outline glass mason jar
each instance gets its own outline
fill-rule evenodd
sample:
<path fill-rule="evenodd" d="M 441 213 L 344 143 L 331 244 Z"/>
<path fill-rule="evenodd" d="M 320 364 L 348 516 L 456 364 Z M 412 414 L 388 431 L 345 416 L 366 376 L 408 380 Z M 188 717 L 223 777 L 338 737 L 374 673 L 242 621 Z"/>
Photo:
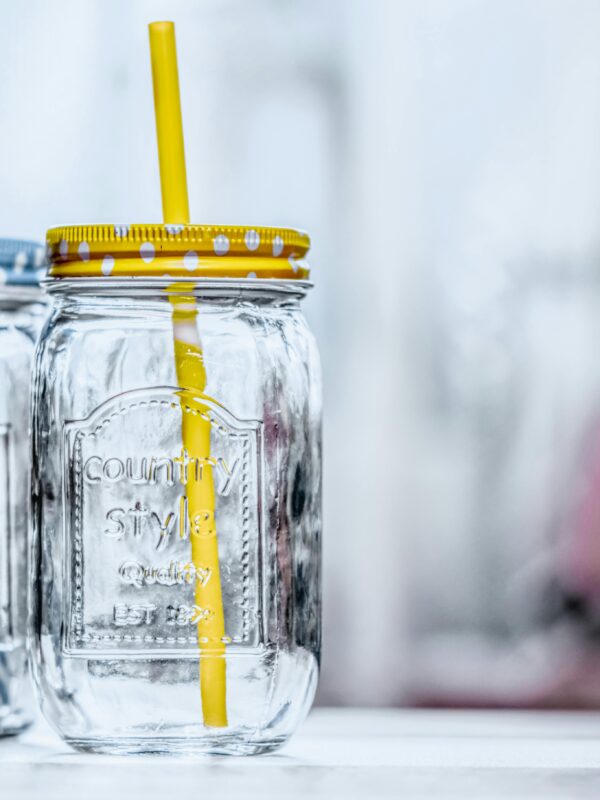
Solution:
<path fill-rule="evenodd" d="M 44 715 L 67 742 L 80 749 L 110 752 L 172 751 L 244 754 L 269 751 L 282 744 L 308 712 L 316 687 L 320 651 L 321 427 L 320 369 L 316 347 L 299 306 L 308 287 L 307 236 L 288 229 L 133 225 L 61 228 L 48 232 L 53 312 L 37 352 L 34 395 L 32 612 L 31 625 L 34 673 Z"/>
<path fill-rule="evenodd" d="M 44 314 L 43 295 L 39 286 L 39 273 L 44 261 L 44 248 L 36 243 L 9 239 L 0 239 L 0 735 L 14 734 L 25 728 L 32 718 L 33 696 L 29 681 L 26 653 L 27 603 L 27 553 L 28 493 L 30 454 L 28 442 L 30 382 L 31 365 L 35 343 Z"/>

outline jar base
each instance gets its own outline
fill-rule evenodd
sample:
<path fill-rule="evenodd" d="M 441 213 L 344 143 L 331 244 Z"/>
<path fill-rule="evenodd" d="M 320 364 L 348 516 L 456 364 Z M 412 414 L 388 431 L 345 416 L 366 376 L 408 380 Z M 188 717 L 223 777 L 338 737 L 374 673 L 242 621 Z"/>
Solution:
<path fill-rule="evenodd" d="M 28 721 L 23 723 L 12 726 L 7 726 L 5 727 L 0 725 L 0 739 L 4 738 L 17 736 L 23 733 L 31 726 L 31 722 Z"/>
<path fill-rule="evenodd" d="M 21 715 L 11 714 L 3 718 L 0 714 L 0 739 L 7 737 L 17 736 L 25 732 L 32 725 L 32 720 Z"/>
<path fill-rule="evenodd" d="M 266 740 L 257 740 L 251 741 L 238 735 L 211 737 L 167 737 L 65 738 L 65 742 L 71 747 L 80 752 L 110 755 L 145 755 L 182 756 L 243 756 L 265 754 L 277 751 L 287 740 L 287 736 Z"/>

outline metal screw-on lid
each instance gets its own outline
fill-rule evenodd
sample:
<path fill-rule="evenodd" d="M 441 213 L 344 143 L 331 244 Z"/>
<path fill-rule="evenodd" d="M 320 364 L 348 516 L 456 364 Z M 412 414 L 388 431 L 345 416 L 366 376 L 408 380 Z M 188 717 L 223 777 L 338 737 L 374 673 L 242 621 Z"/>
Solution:
<path fill-rule="evenodd" d="M 0 284 L 31 286 L 37 285 L 44 274 L 45 256 L 45 249 L 41 244 L 32 241 L 0 238 Z"/>
<path fill-rule="evenodd" d="M 287 280 L 308 280 L 309 268 L 304 258 L 310 246 L 309 236 L 301 231 L 281 228 L 213 225 L 124 224 L 107 225 L 68 226 L 49 230 L 47 234 L 48 257 L 50 262 L 49 277 L 54 278 L 85 277 L 103 277 L 222 278 L 269 278 Z"/>

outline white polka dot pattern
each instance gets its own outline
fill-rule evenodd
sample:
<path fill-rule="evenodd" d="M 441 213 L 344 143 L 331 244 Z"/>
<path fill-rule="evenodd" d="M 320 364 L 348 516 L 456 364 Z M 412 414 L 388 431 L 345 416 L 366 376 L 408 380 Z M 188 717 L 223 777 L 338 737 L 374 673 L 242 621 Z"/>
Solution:
<path fill-rule="evenodd" d="M 190 271 L 197 269 L 199 263 L 199 259 L 197 253 L 193 251 L 188 251 L 183 258 L 185 268 Z"/>
<path fill-rule="evenodd" d="M 283 251 L 284 245 L 283 239 L 278 235 L 276 235 L 273 240 L 272 247 L 272 252 L 274 257 L 279 257 Z"/>
<path fill-rule="evenodd" d="M 248 230 L 245 234 L 244 240 L 246 246 L 248 250 L 253 251 L 257 250 L 260 244 L 260 237 L 258 233 L 254 230 Z"/>
<path fill-rule="evenodd" d="M 229 250 L 230 245 L 228 237 L 222 234 L 221 234 L 213 239 L 214 250 L 215 254 L 221 256 L 226 254 Z"/>
<path fill-rule="evenodd" d="M 114 257 L 110 255 L 106 255 L 103 260 L 101 268 L 102 273 L 106 276 L 110 275 L 114 267 L 115 261 Z"/>
<path fill-rule="evenodd" d="M 16 255 L 14 259 L 13 265 L 13 269 L 15 273 L 23 273 L 24 268 L 28 261 L 27 253 L 23 251 L 19 251 Z"/>
<path fill-rule="evenodd" d="M 90 251 L 89 244 L 84 241 L 79 244 L 78 249 L 78 253 L 81 259 L 86 262 L 90 260 Z"/>
<path fill-rule="evenodd" d="M 146 263 L 150 263 L 154 260 L 155 254 L 155 249 L 154 245 L 150 242 L 146 242 L 141 245 L 140 250 L 140 255 L 142 259 Z"/>

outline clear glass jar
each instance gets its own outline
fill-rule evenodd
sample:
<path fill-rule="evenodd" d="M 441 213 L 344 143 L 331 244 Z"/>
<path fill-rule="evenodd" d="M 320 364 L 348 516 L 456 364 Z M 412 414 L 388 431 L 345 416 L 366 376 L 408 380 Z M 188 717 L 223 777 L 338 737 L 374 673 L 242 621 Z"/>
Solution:
<path fill-rule="evenodd" d="M 176 229 L 134 226 L 114 236 L 104 227 L 103 241 L 91 242 L 90 228 L 50 232 L 53 313 L 38 350 L 34 406 L 34 529 L 32 635 L 34 672 L 45 717 L 76 748 L 109 752 L 173 752 L 262 753 L 282 745 L 308 711 L 316 688 L 320 648 L 321 416 L 319 358 L 299 305 L 308 286 L 306 266 L 298 259 L 308 248 L 308 238 L 290 231 L 252 230 L 262 247 L 243 229 L 189 227 Z M 108 256 L 112 274 L 100 274 Z M 219 256 L 227 236 L 227 256 Z"/>
<path fill-rule="evenodd" d="M 31 722 L 33 709 L 33 694 L 29 681 L 26 652 L 27 606 L 27 540 L 30 455 L 28 440 L 30 381 L 31 365 L 35 343 L 44 313 L 44 298 L 39 286 L 39 270 L 44 262 L 44 249 L 37 243 L 0 239 L 0 736 L 18 733 Z"/>

